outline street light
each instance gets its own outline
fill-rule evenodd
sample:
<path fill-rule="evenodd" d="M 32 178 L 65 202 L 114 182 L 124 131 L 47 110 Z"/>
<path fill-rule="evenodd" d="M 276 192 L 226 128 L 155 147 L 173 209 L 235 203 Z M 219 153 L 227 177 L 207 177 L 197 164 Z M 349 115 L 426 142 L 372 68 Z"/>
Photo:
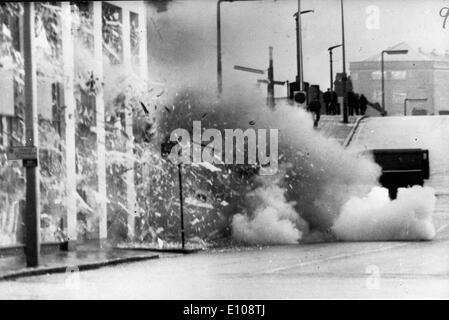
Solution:
<path fill-rule="evenodd" d="M 217 81 L 218 93 L 221 94 L 223 90 L 222 83 L 222 65 L 221 44 L 221 3 L 224 2 L 238 2 L 259 1 L 261 0 L 218 0 L 217 5 Z"/>
<path fill-rule="evenodd" d="M 314 10 L 307 10 L 301 11 L 300 6 L 300 0 L 298 0 L 298 10 L 293 16 L 295 17 L 296 23 L 296 28 L 297 60 L 297 78 L 296 80 L 298 84 L 299 82 L 299 90 L 303 92 L 303 82 L 304 84 L 303 75 L 303 70 L 302 39 L 302 35 L 301 20 L 300 15 L 304 14 L 312 12 L 314 12 Z M 301 14 L 299 15 L 298 16 L 298 12 Z"/>
<path fill-rule="evenodd" d="M 342 45 L 343 67 L 343 76 L 342 80 L 343 90 L 343 123 L 348 123 L 348 107 L 347 102 L 346 81 L 347 80 L 346 73 L 346 64 L 345 45 L 345 41 L 344 20 L 344 11 L 343 0 L 340 1 L 341 6 L 341 10 L 342 38 Z"/>
<path fill-rule="evenodd" d="M 408 50 L 383 50 L 381 53 L 381 81 L 382 101 L 382 105 L 383 115 L 385 115 L 385 97 L 384 78 L 384 54 L 393 55 L 403 55 L 408 53 Z"/>
<path fill-rule="evenodd" d="M 332 93 L 333 91 L 333 62 L 332 58 L 333 52 L 331 51 L 337 48 L 342 46 L 342 44 L 340 44 L 328 48 L 329 53 L 330 57 L 330 88 Z"/>

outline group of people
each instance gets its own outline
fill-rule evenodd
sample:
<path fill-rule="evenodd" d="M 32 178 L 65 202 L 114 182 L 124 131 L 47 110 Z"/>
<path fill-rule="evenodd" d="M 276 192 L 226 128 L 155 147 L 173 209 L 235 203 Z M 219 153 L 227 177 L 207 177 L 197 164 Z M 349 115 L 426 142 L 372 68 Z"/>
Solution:
<path fill-rule="evenodd" d="M 368 101 L 366 97 L 362 94 L 360 95 L 353 92 L 347 92 L 348 114 L 351 115 L 365 115 L 368 105 Z M 327 115 L 336 115 L 340 114 L 340 104 L 338 103 L 337 96 L 336 92 L 329 89 L 323 94 L 323 98 L 325 109 Z M 321 111 L 321 103 L 319 98 L 316 94 L 310 101 L 308 105 L 308 111 L 315 113 L 314 122 L 314 127 L 318 127 L 318 123 L 320 119 Z"/>
<path fill-rule="evenodd" d="M 368 105 L 368 101 L 366 97 L 362 94 L 360 95 L 351 91 L 347 93 L 348 109 L 350 115 L 365 115 Z M 331 115 L 335 115 L 340 114 L 340 110 L 339 105 L 337 101 L 337 93 L 328 89 L 323 95 L 323 98 L 326 110 L 326 114 Z"/>
<path fill-rule="evenodd" d="M 368 103 L 368 101 L 366 97 L 362 94 L 360 95 L 353 92 L 348 92 L 348 107 L 349 115 L 365 115 L 367 109 Z"/>
<path fill-rule="evenodd" d="M 331 115 L 335 115 L 340 114 L 340 109 L 338 106 L 337 95 L 335 91 L 331 91 L 329 88 L 323 95 L 323 98 L 326 110 L 326 114 Z"/>

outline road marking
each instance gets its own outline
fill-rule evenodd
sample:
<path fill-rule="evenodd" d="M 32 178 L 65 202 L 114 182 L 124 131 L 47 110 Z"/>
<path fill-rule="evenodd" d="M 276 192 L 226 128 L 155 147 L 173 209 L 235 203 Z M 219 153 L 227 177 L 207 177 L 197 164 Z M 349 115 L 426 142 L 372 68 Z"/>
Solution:
<path fill-rule="evenodd" d="M 406 243 L 402 244 L 399 244 L 391 246 L 368 250 L 360 251 L 355 253 L 347 254 L 341 254 L 325 258 L 308 261 L 288 266 L 271 269 L 262 272 L 262 274 L 269 274 L 287 270 L 295 268 L 302 267 L 329 261 L 349 258 L 368 254 L 381 252 L 386 251 L 393 249 L 410 245 L 410 243 Z"/>

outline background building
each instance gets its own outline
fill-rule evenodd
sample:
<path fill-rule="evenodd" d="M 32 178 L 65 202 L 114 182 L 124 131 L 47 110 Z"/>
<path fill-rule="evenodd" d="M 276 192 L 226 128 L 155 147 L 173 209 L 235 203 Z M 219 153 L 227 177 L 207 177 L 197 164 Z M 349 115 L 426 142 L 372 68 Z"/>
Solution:
<path fill-rule="evenodd" d="M 421 114 L 436 115 L 449 113 L 449 57 L 445 55 L 438 55 L 434 53 L 427 53 L 414 49 L 406 43 L 400 43 L 387 50 L 408 50 L 408 54 L 402 55 L 384 55 L 385 107 L 388 115 L 404 115 L 404 99 L 427 99 L 427 101 L 407 101 L 407 114 Z M 371 103 L 381 103 L 382 99 L 381 82 L 381 53 L 364 60 L 350 63 L 351 79 L 352 79 L 355 93 L 364 94 Z M 368 114 L 378 115 L 378 112 L 369 108 Z"/>

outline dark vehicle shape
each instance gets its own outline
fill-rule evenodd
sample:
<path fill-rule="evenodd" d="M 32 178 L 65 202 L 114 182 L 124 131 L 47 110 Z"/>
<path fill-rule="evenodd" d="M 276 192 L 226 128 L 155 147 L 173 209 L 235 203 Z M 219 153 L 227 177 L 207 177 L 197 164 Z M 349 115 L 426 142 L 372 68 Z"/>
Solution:
<path fill-rule="evenodd" d="M 398 188 L 416 185 L 424 186 L 424 180 L 429 179 L 430 174 L 429 169 L 429 151 L 422 149 L 375 149 L 367 151 L 372 154 L 376 163 L 382 168 L 382 173 L 379 181 L 384 187 L 389 189 L 389 194 L 391 199 L 395 199 L 397 196 L 397 192 Z"/>

